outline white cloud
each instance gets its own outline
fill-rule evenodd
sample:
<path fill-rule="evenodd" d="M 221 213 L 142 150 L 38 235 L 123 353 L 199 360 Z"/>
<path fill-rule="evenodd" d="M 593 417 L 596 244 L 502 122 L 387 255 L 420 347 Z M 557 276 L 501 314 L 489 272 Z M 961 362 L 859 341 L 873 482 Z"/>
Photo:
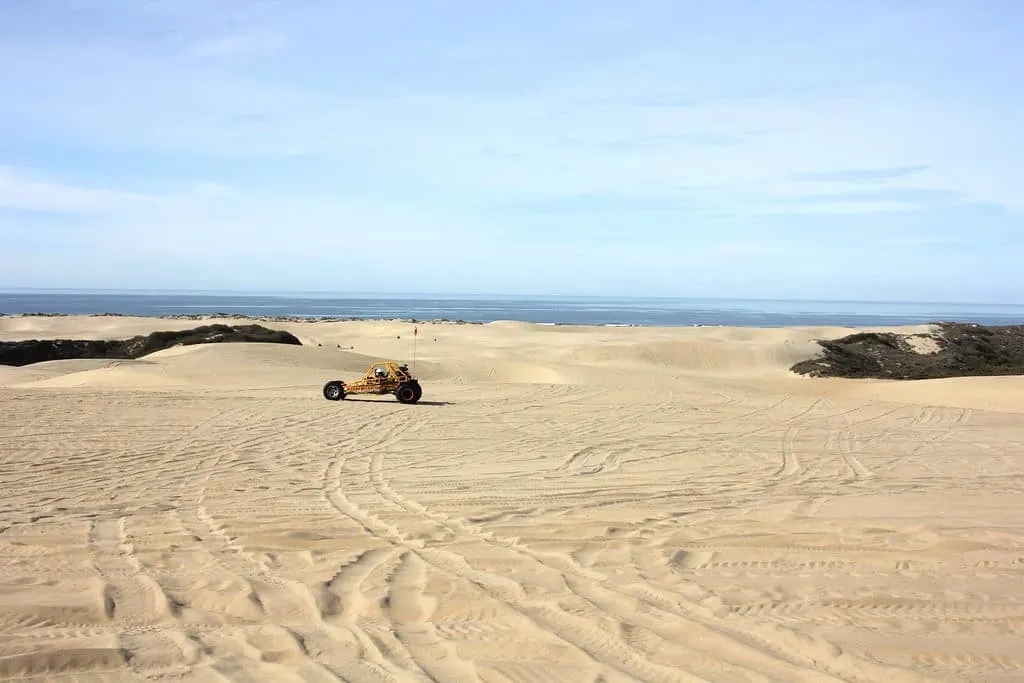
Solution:
<path fill-rule="evenodd" d="M 838 179 L 830 187 L 795 181 L 793 174 L 909 166 L 928 167 L 912 177 L 889 179 L 887 187 L 943 190 L 1020 211 L 1024 205 L 1016 180 L 1024 148 L 1014 116 L 977 104 L 944 102 L 902 86 L 839 86 L 811 88 L 779 87 L 779 93 L 742 94 L 747 81 L 734 83 L 737 95 L 683 97 L 687 89 L 706 90 L 716 67 L 683 65 L 674 56 L 645 56 L 576 75 L 573 80 L 517 92 L 458 92 L 426 89 L 410 82 L 406 95 L 360 94 L 357 58 L 346 56 L 346 45 L 322 46 L 302 57 L 301 33 L 317 15 L 303 11 L 292 17 L 285 5 L 232 3 L 225 19 L 216 21 L 178 1 L 151 3 L 144 11 L 169 21 L 182 36 L 177 50 L 164 51 L 140 46 L 20 48 L 0 56 L 25 73 L 5 75 L 25 86 L 8 109 L 114 149 L 202 154 L 212 161 L 228 158 L 275 159 L 303 155 L 329 163 L 367 163 L 462 192 L 492 192 L 528 198 L 588 193 L 673 196 L 679 187 L 728 187 L 729 193 L 708 192 L 706 202 L 741 213 L 785 211 L 785 200 L 823 197 L 814 208 L 792 202 L 794 212 L 881 212 L 920 207 L 922 200 L 863 202 L 837 196 L 859 185 Z M 232 57 L 277 54 L 295 49 L 278 78 L 239 65 Z M 742 194 L 743 206 L 720 204 Z M 330 12 L 318 21 L 333 22 L 342 18 Z M 25 79 L 53 85 L 27 87 Z M 366 79 L 378 77 L 371 63 Z"/>
<path fill-rule="evenodd" d="M 258 31 L 254 32 L 243 32 L 227 35 L 218 36 L 201 42 L 188 49 L 188 54 L 198 58 L 242 59 L 257 57 L 266 57 L 279 53 L 285 46 L 286 40 L 282 35 L 269 31 Z"/>
<path fill-rule="evenodd" d="M 55 213 L 78 214 L 124 214 L 155 205 L 156 198 L 148 195 L 100 188 L 91 188 L 59 183 L 32 174 L 28 174 L 6 167 L 0 167 L 0 208 Z"/>

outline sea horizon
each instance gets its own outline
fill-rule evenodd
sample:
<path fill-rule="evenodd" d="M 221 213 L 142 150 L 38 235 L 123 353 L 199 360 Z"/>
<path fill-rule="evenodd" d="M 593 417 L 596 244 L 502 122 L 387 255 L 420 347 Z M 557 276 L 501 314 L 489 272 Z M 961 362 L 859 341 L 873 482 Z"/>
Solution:
<path fill-rule="evenodd" d="M 510 299 L 519 300 L 542 299 L 577 300 L 656 301 L 684 301 L 783 302 L 894 305 L 922 305 L 1002 307 L 1024 310 L 1024 303 L 1004 302 L 967 300 L 919 299 L 824 298 L 709 296 L 692 296 L 641 294 L 620 294 L 616 295 L 596 294 L 524 293 L 447 291 L 415 291 L 405 292 L 362 290 L 304 290 L 200 289 L 166 288 L 120 288 L 0 287 L 0 295 L 35 294 L 56 294 L 135 295 L 260 298 L 292 299 L 297 298 L 324 299 L 436 299 L 441 298 L 483 300 L 490 299 Z"/>
<path fill-rule="evenodd" d="M 784 327 L 833 325 L 850 327 L 904 325 L 943 322 L 968 322 L 991 325 L 1024 324 L 1024 304 L 945 302 L 644 296 L 466 294 L 290 292 L 265 293 L 212 291 L 8 288 L 0 290 L 0 315 L 118 315 L 148 317 L 195 317 L 224 315 L 254 318 L 339 319 L 397 319 L 423 321 L 440 320 L 479 323 L 507 320 L 559 325 L 700 326 Z"/>

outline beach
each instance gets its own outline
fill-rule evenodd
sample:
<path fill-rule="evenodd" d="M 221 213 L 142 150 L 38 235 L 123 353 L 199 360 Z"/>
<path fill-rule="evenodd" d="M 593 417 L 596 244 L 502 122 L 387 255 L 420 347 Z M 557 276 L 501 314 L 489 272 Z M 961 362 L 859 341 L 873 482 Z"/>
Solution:
<path fill-rule="evenodd" d="M 915 381 L 800 377 L 789 368 L 819 352 L 817 342 L 858 331 L 849 327 L 617 327 L 500 322 L 296 321 L 264 323 L 297 336 L 302 345 L 231 343 L 174 347 L 135 359 L 77 359 L 0 367 L 0 679 L 95 681 L 166 679 L 189 681 L 1018 681 L 1024 679 L 1024 376 L 970 377 Z M 236 319 L 164 319 L 126 316 L 0 316 L 0 340 L 115 339 Z M 381 358 L 409 364 L 424 387 L 421 403 L 405 406 L 386 394 L 325 401 L 320 388 L 330 379 L 354 379 Z M 925 326 L 877 329 L 927 335 Z"/>

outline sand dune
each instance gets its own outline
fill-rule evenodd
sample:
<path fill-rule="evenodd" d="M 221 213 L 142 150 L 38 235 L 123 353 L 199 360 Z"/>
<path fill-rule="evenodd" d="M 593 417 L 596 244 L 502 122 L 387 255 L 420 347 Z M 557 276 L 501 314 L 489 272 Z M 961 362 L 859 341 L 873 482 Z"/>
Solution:
<path fill-rule="evenodd" d="M 899 382 L 816 380 L 789 373 L 791 364 L 815 352 L 814 339 L 847 335 L 846 329 L 654 329 L 541 326 L 506 321 L 487 325 L 419 324 L 415 362 L 425 390 L 421 405 L 403 406 L 390 397 L 359 397 L 334 404 L 319 397 L 325 380 L 356 375 L 378 357 L 412 361 L 412 325 L 397 322 L 267 323 L 298 335 L 305 345 L 232 344 L 171 348 L 134 361 L 60 361 L 0 370 L 0 679 L 97 681 L 172 678 L 189 681 L 1024 681 L 1024 421 L 1024 377 Z M 106 317 L 0 318 L 0 339 L 111 338 L 193 327 L 197 321 Z"/>

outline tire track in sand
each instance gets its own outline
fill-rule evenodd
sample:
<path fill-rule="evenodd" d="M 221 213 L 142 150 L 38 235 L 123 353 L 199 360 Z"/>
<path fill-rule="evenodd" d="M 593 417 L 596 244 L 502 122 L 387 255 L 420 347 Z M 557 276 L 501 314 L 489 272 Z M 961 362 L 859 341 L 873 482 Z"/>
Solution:
<path fill-rule="evenodd" d="M 801 651 L 805 644 L 788 631 L 769 635 L 737 632 L 735 625 L 727 627 L 695 609 L 682 609 L 679 603 L 668 602 L 652 603 L 644 590 L 639 597 L 598 584 L 606 583 L 606 577 L 582 568 L 569 557 L 556 554 L 541 556 L 515 541 L 499 539 L 464 522 L 433 514 L 422 505 L 405 499 L 392 490 L 382 475 L 383 453 L 376 451 L 370 455 L 366 473 L 385 505 L 398 505 L 454 533 L 460 545 L 476 541 L 494 549 L 501 549 L 533 562 L 539 572 L 557 572 L 573 595 L 584 599 L 624 623 L 660 632 L 666 643 L 679 643 L 681 632 L 644 620 L 637 624 L 637 613 L 655 613 L 663 620 L 682 622 L 691 636 L 698 631 L 701 642 L 716 642 L 719 668 L 726 663 L 745 669 L 747 674 L 774 669 L 786 680 L 821 680 L 825 670 L 837 668 L 834 664 L 819 665 L 814 656 L 796 656 L 788 653 Z M 376 516 L 346 499 L 340 479 L 329 490 L 340 512 L 360 522 L 368 533 L 411 551 L 435 568 L 466 580 L 530 620 L 536 626 L 575 646 L 593 660 L 619 672 L 646 680 L 700 680 L 691 674 L 653 663 L 625 642 L 592 625 L 588 619 L 568 613 L 549 599 L 532 600 L 523 583 L 471 567 L 461 555 L 456 555 L 435 546 L 428 548 L 422 539 L 410 539 L 395 526 L 383 524 Z M 596 596 L 602 589 L 614 599 L 601 601 Z M 544 586 L 530 586 L 535 592 Z M 778 644 L 789 640 L 789 647 Z M 838 662 L 839 652 L 832 652 Z"/>
<path fill-rule="evenodd" d="M 619 642 L 582 618 L 565 613 L 562 609 L 548 605 L 546 600 L 530 600 L 522 585 L 515 581 L 473 568 L 459 555 L 437 548 L 426 548 L 424 538 L 408 538 L 399 528 L 384 523 L 373 513 L 353 503 L 345 493 L 341 477 L 342 465 L 350 455 L 342 451 L 325 469 L 324 495 L 340 513 L 356 521 L 369 536 L 385 541 L 402 551 L 415 553 L 420 560 L 435 570 L 464 580 L 489 597 L 496 600 L 526 619 L 542 634 L 552 635 L 575 649 L 580 655 L 596 664 L 603 664 L 611 670 L 645 680 L 694 682 L 700 679 L 666 667 L 651 665 Z M 379 446 L 389 441 L 386 436 L 374 445 Z M 366 470 L 372 482 L 374 478 L 369 465 Z M 389 498 L 382 496 L 381 503 L 386 505 Z M 390 502 L 401 501 L 395 496 Z M 432 635 L 439 638 L 435 629 Z"/>
<path fill-rule="evenodd" d="M 412 655 L 422 670 L 434 680 L 472 683 L 479 680 L 476 668 L 472 663 L 460 658 L 454 644 L 441 638 L 429 619 L 436 606 L 436 600 L 425 595 L 424 591 L 427 581 L 428 566 L 419 555 L 407 551 L 401 555 L 399 565 L 390 579 L 387 601 L 388 611 L 397 637 Z"/>
<path fill-rule="evenodd" d="M 371 538 L 382 541 L 386 545 L 365 551 L 350 562 L 341 566 L 332 578 L 325 583 L 321 592 L 322 618 L 329 623 L 340 623 L 352 634 L 362 649 L 361 658 L 374 666 L 378 672 L 388 671 L 388 680 L 395 680 L 390 673 L 395 667 L 384 654 L 392 654 L 394 660 L 406 666 L 398 672 L 399 680 L 432 680 L 403 641 L 394 635 L 395 628 L 376 630 L 359 622 L 370 603 L 361 588 L 371 574 L 392 561 L 403 537 L 397 527 L 386 524 L 348 498 L 341 484 L 350 451 L 364 451 L 386 443 L 405 427 L 389 413 L 377 413 L 360 423 L 326 464 L 322 474 L 321 495 L 329 508 L 353 521 Z M 323 451 L 322 445 L 301 434 L 297 437 L 316 452 Z M 375 434 L 364 442 L 361 437 L 367 433 Z"/>
<path fill-rule="evenodd" d="M 89 523 L 88 543 L 96 570 L 104 584 L 105 611 L 118 630 L 128 661 L 137 673 L 144 676 L 180 675 L 189 671 L 204 658 L 198 644 L 186 634 L 179 621 L 179 606 L 167 593 L 162 585 L 148 573 L 136 554 L 128 532 L 129 517 L 121 516 L 117 518 L 93 519 Z M 157 478 L 162 479 L 164 473 L 177 472 L 180 488 L 174 504 L 175 512 L 190 481 L 188 474 L 182 475 L 180 457 L 196 444 L 202 435 L 212 430 L 227 417 L 244 412 L 244 408 L 217 413 L 192 425 L 185 437 L 176 440 L 171 448 L 154 447 L 165 451 L 165 455 L 155 469 Z"/>
<path fill-rule="evenodd" d="M 168 621 L 174 613 L 171 603 L 160 585 L 151 577 L 144 573 L 143 567 L 135 555 L 126 530 L 127 518 L 123 516 L 114 519 L 94 520 L 89 525 L 89 541 L 95 569 L 104 583 L 104 609 L 108 618 L 132 626 L 146 626 Z"/>
<path fill-rule="evenodd" d="M 262 424 L 262 417 L 274 406 L 273 401 L 263 400 L 261 411 L 250 408 L 239 424 L 230 426 L 230 432 L 241 436 L 241 440 L 218 441 L 216 453 L 197 464 L 194 473 L 199 479 L 182 501 L 186 507 L 175 510 L 179 523 L 200 541 L 198 545 L 211 562 L 241 583 L 250 610 L 262 620 L 269 617 L 275 623 L 285 627 L 290 636 L 289 650 L 298 654 L 303 660 L 292 665 L 314 678 L 372 683 L 400 680 L 382 658 L 363 657 L 366 651 L 356 650 L 356 657 L 346 657 L 353 649 L 338 646 L 357 639 L 354 634 L 326 623 L 315 595 L 305 583 L 278 576 L 212 517 L 205 505 L 210 480 L 226 458 L 239 445 L 258 446 L 275 434 L 267 429 L 253 433 L 250 427 L 253 423 Z M 249 638 L 249 644 L 261 650 L 259 642 Z M 280 638 L 268 645 L 280 646 Z"/>
<path fill-rule="evenodd" d="M 185 675 L 205 658 L 199 646 L 187 633 L 179 617 L 179 607 L 157 578 L 162 572 L 153 572 L 136 554 L 132 531 L 133 522 L 139 518 L 122 513 L 127 509 L 145 510 L 174 508 L 177 504 L 168 499 L 169 506 L 157 500 L 141 506 L 129 505 L 124 501 L 103 506 L 97 511 L 95 492 L 108 489 L 94 478 L 108 471 L 94 466 L 90 478 L 82 479 L 92 495 L 80 507 L 93 511 L 78 513 L 88 517 L 85 526 L 85 544 L 91 567 L 101 582 L 101 601 L 105 620 L 99 623 L 69 624 L 62 621 L 55 625 L 44 619 L 21 636 L 41 639 L 56 653 L 77 645 L 65 646 L 66 638 L 113 636 L 118 640 L 123 663 L 144 679 Z M 180 462 L 181 455 L 225 416 L 237 411 L 220 411 L 192 424 L 182 437 L 171 440 L 158 439 L 154 444 L 125 453 L 117 452 L 119 470 L 135 471 L 140 465 L 137 455 L 160 458 L 155 466 L 137 470 L 144 482 L 140 490 L 151 489 L 150 483 L 179 484 L 181 491 L 187 487 L 190 473 Z M 97 459 L 109 459 L 113 452 L 105 450 L 88 451 L 76 459 L 95 465 Z M 89 444 L 76 443 L 71 445 L 77 452 Z M 39 419 L 53 419 L 49 412 L 42 412 Z M 111 396 L 111 401 L 124 400 L 122 396 Z M 83 420 L 92 419 L 87 412 Z"/>
<path fill-rule="evenodd" d="M 146 572 L 136 556 L 127 529 L 128 517 L 121 517 L 90 521 L 88 540 L 93 565 L 103 584 L 103 600 L 106 617 L 117 632 L 128 665 L 139 675 L 147 678 L 159 675 L 182 675 L 201 660 L 201 652 L 176 623 L 177 610 L 159 583 Z"/>
<path fill-rule="evenodd" d="M 395 492 L 383 472 L 384 452 L 376 451 L 370 457 L 368 475 L 381 497 L 452 531 L 455 535 L 452 540 L 464 546 L 467 540 L 478 540 L 494 549 L 503 549 L 515 553 L 519 559 L 529 558 L 537 564 L 537 573 L 546 570 L 557 572 L 572 592 L 627 625 L 643 628 L 663 637 L 665 645 L 687 642 L 716 643 L 719 648 L 718 669 L 723 662 L 722 652 L 728 652 L 735 658 L 732 663 L 758 673 L 782 665 L 778 675 L 788 680 L 799 680 L 804 674 L 818 681 L 823 672 L 839 677 L 878 676 L 886 677 L 895 673 L 892 669 L 863 660 L 854 660 L 826 641 L 812 639 L 776 625 L 758 625 L 754 630 L 739 624 L 735 620 L 718 618 L 702 606 L 684 600 L 664 600 L 663 594 L 651 600 L 650 586 L 635 586 L 636 590 L 614 589 L 605 576 L 586 569 L 569 557 L 558 553 L 538 553 L 517 541 L 497 537 L 459 519 L 433 513 L 424 506 Z M 687 636 L 677 628 L 657 624 L 683 620 Z M 815 401 L 799 414 L 807 415 L 822 402 Z M 419 553 L 434 552 L 436 547 Z M 647 616 L 656 616 L 652 622 Z"/>

